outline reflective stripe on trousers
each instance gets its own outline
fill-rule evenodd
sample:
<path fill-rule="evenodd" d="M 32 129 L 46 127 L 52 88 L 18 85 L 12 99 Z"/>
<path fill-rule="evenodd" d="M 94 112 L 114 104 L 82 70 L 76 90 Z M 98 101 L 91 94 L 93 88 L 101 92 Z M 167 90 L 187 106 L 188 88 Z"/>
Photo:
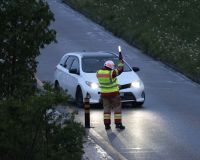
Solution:
<path fill-rule="evenodd" d="M 114 114 L 115 124 L 121 123 L 122 122 L 121 119 L 122 121 L 122 116 L 121 112 L 115 112 Z"/>
<path fill-rule="evenodd" d="M 114 113 L 115 124 L 120 123 L 122 122 L 121 107 L 120 96 L 115 96 L 117 97 L 112 97 L 106 98 L 108 97 L 104 98 L 106 97 L 101 98 L 103 99 L 104 115 L 104 124 L 110 124 L 111 122 L 111 111 L 113 107 Z"/>
<path fill-rule="evenodd" d="M 111 112 L 104 112 L 104 124 L 106 124 L 110 125 L 111 123 Z"/>

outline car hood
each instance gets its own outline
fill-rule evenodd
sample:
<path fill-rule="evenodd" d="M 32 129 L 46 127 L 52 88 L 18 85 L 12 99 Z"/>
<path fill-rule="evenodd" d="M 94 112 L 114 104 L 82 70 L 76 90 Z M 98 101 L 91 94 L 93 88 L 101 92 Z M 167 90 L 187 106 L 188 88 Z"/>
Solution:
<path fill-rule="evenodd" d="M 131 83 L 136 80 L 139 80 L 140 79 L 136 73 L 132 71 L 133 72 L 124 72 L 117 77 L 118 81 L 120 85 Z M 85 81 L 94 82 L 98 83 L 97 76 L 96 78 L 96 73 L 84 73 L 83 76 L 85 80 Z"/>

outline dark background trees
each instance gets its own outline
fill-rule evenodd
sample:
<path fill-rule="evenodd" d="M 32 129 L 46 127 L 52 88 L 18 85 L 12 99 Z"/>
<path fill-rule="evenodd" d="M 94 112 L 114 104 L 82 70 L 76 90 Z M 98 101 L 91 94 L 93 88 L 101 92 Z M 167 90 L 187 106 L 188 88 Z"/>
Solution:
<path fill-rule="evenodd" d="M 35 82 L 34 74 L 36 71 L 36 67 L 37 63 L 35 59 L 40 53 L 40 48 L 41 48 L 53 41 L 55 41 L 55 31 L 49 28 L 50 23 L 54 20 L 53 14 L 50 10 L 47 3 L 42 0 L 0 0 L 0 17 L 1 21 L 0 26 L 0 58 L 6 61 L 0 64 L 0 99 L 7 97 L 11 97 L 20 98 L 30 95 L 35 91 L 32 88 Z"/>
<path fill-rule="evenodd" d="M 48 27 L 54 19 L 53 14 L 50 10 L 48 4 L 43 0 L 1 0 L 0 3 L 0 83 L 0 160 L 37 160 L 46 159 L 50 160 L 65 159 L 81 159 L 83 151 L 83 141 L 84 129 L 80 123 L 75 122 L 73 114 L 66 111 L 65 114 L 59 115 L 55 115 L 56 106 L 59 104 L 66 104 L 69 98 L 62 90 L 55 89 L 50 85 L 46 83 L 44 90 L 41 91 L 36 88 L 36 82 L 35 75 L 37 64 L 36 58 L 40 53 L 41 48 L 55 40 L 56 32 Z"/>

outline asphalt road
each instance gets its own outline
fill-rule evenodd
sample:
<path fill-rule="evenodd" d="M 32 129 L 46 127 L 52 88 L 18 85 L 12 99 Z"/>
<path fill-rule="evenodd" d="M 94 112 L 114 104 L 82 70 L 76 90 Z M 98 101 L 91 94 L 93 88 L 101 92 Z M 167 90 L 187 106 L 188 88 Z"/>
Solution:
<path fill-rule="evenodd" d="M 45 49 L 41 50 L 42 55 L 37 58 L 39 63 L 37 73 L 39 79 L 52 82 L 54 69 L 56 65 L 65 52 L 80 51 L 84 50 L 89 51 L 108 51 L 117 52 L 117 46 L 121 44 L 125 58 L 131 65 L 140 67 L 141 71 L 138 73 L 144 83 L 146 91 L 146 101 L 143 108 L 133 108 L 124 106 L 123 111 L 123 122 L 126 126 L 125 130 L 120 132 L 116 130 L 112 124 L 112 130 L 106 132 L 103 125 L 103 117 L 102 109 L 91 109 L 91 124 L 96 132 L 100 135 L 125 157 L 130 160 L 196 160 L 200 159 L 200 86 L 178 73 L 167 67 L 163 64 L 145 55 L 139 50 L 129 45 L 121 39 L 115 37 L 110 33 L 106 31 L 100 26 L 92 22 L 80 14 L 74 11 L 58 0 L 47 0 L 55 16 L 56 21 L 50 26 L 57 31 L 57 37 L 58 43 L 49 45 Z M 83 110 L 79 110 L 79 117 L 83 122 Z"/>

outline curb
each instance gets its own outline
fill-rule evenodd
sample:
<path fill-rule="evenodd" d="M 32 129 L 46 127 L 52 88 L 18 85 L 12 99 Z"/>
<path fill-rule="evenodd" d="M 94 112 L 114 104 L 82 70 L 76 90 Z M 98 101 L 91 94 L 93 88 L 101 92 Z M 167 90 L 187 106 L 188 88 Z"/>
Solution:
<path fill-rule="evenodd" d="M 106 141 L 105 140 L 102 136 L 97 133 L 94 129 L 90 128 L 91 129 L 86 129 L 87 134 L 101 147 L 115 160 L 127 160 L 124 156 L 115 149 L 111 144 Z"/>

